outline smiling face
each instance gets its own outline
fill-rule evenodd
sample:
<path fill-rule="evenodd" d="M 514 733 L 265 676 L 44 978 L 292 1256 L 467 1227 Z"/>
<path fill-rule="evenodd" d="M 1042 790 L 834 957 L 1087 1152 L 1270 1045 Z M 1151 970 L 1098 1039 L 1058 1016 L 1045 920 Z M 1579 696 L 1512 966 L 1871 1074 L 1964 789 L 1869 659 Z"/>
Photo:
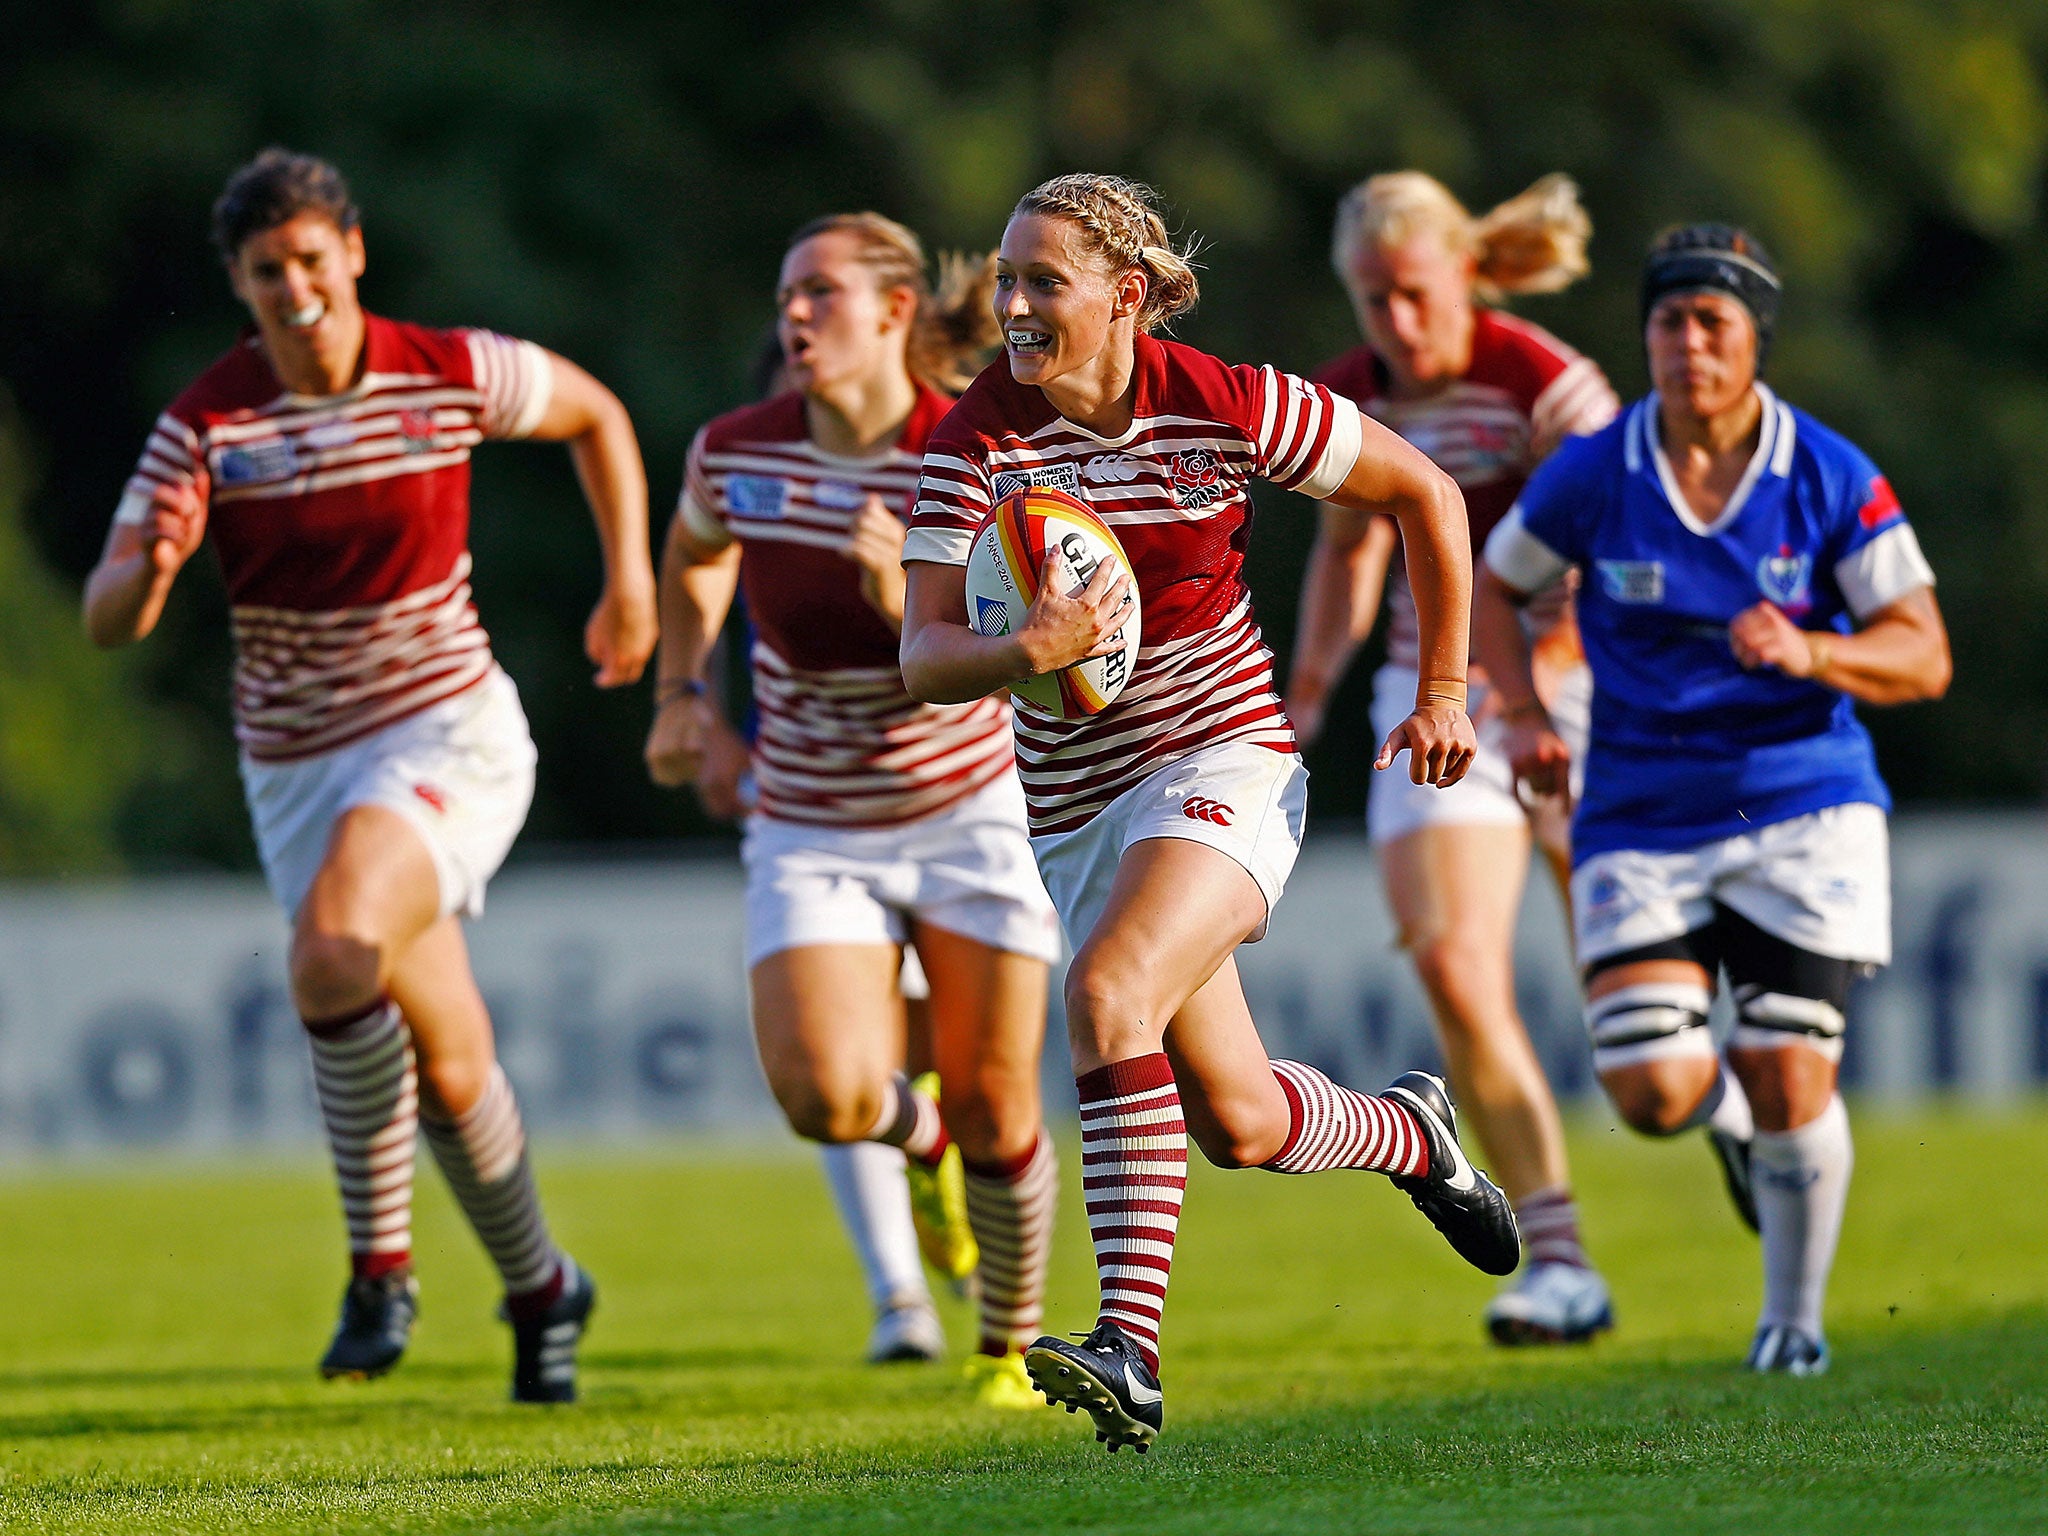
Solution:
<path fill-rule="evenodd" d="M 367 265 L 360 228 L 343 231 L 327 213 L 310 210 L 247 236 L 227 266 L 234 291 L 251 313 L 266 351 L 287 383 L 301 388 L 310 368 L 332 375 L 338 368 L 343 381 L 351 374 L 364 329 L 356 286 Z"/>
<path fill-rule="evenodd" d="M 1364 245 L 1349 274 L 1347 283 L 1365 338 L 1387 367 L 1398 392 L 1426 392 L 1461 378 L 1470 364 L 1474 320 L 1473 299 L 1474 264 L 1471 254 L 1452 250 L 1441 236 L 1423 233 L 1394 246 Z"/>
<path fill-rule="evenodd" d="M 850 231 L 830 230 L 799 241 L 784 257 L 778 285 L 778 334 L 790 385 L 813 395 L 860 383 L 889 368 L 903 369 L 910 324 L 916 312 L 917 296 L 907 285 L 886 289 L 878 285 L 873 268 L 860 259 L 861 237 Z"/>
<path fill-rule="evenodd" d="M 1070 220 L 1030 213 L 1015 216 L 1006 227 L 997 256 L 993 304 L 1011 374 L 1018 382 L 1042 387 L 1098 363 L 1118 345 L 1127 353 L 1146 291 L 1145 274 L 1134 269 L 1118 272 L 1090 246 L 1085 232 Z"/>
<path fill-rule="evenodd" d="M 1729 295 L 1711 290 L 1669 294 L 1653 305 L 1645 326 L 1645 342 L 1653 384 L 1665 409 L 1702 420 L 1714 418 L 1742 403 L 1756 378 L 1757 333 L 1748 309 Z"/>

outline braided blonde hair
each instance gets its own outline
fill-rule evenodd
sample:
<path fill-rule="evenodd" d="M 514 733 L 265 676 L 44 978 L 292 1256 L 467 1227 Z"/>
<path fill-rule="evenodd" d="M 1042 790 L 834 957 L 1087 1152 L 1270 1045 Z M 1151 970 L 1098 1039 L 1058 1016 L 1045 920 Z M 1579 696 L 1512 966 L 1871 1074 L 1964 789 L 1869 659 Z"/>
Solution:
<path fill-rule="evenodd" d="M 1116 176 L 1076 172 L 1049 180 L 1022 197 L 1011 216 L 1036 215 L 1069 221 L 1084 233 L 1091 249 L 1106 259 L 1114 271 L 1140 270 L 1147 279 L 1146 298 L 1135 319 L 1138 329 L 1147 333 L 1169 325 L 1174 318 L 1194 308 L 1200 294 L 1192 259 L 1198 246 L 1192 241 L 1177 249 L 1157 208 L 1157 194 L 1145 185 Z"/>
<path fill-rule="evenodd" d="M 1585 251 L 1592 227 L 1570 176 L 1549 174 L 1476 220 L 1437 179 L 1416 170 L 1376 175 L 1356 185 L 1339 202 L 1332 249 L 1333 266 L 1348 285 L 1366 248 L 1388 249 L 1423 235 L 1437 235 L 1453 253 L 1473 256 L 1476 292 L 1486 302 L 1497 302 L 1509 294 L 1559 291 L 1590 271 Z"/>
<path fill-rule="evenodd" d="M 865 211 L 821 216 L 798 229 L 789 240 L 790 248 L 818 235 L 843 232 L 857 238 L 856 258 L 871 271 L 880 290 L 907 287 L 917 296 L 907 349 L 907 366 L 914 377 L 941 392 L 957 395 L 967 386 L 1001 336 L 993 313 L 994 255 L 977 257 L 945 252 L 938 258 L 936 286 L 927 278 L 927 259 L 919 238 L 906 226 L 877 212 Z"/>

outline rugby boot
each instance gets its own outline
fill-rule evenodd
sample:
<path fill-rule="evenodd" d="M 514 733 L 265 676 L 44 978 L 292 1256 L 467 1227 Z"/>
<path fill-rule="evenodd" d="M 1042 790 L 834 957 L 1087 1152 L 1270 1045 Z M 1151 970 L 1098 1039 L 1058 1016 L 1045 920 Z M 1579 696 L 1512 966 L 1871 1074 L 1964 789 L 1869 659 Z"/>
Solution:
<path fill-rule="evenodd" d="M 1453 1107 L 1444 1083 L 1432 1074 L 1411 1071 L 1400 1076 L 1378 1096 L 1404 1107 L 1419 1124 L 1429 1152 L 1429 1172 L 1420 1177 L 1393 1177 L 1391 1183 L 1404 1192 L 1466 1261 L 1486 1273 L 1502 1276 L 1512 1273 L 1521 1260 L 1518 1224 L 1506 1195 L 1467 1159 L 1458 1141 Z"/>
<path fill-rule="evenodd" d="M 1026 1369 L 1022 1353 L 1013 1351 L 1000 1356 L 978 1353 L 968 1356 L 962 1374 L 974 1388 L 977 1402 L 984 1407 L 1000 1410 L 1038 1410 L 1044 1406 Z"/>
<path fill-rule="evenodd" d="M 318 1368 L 323 1378 L 367 1380 L 382 1376 L 396 1365 L 406 1349 L 417 1312 L 418 1284 L 409 1267 L 376 1277 L 354 1277 L 345 1290 L 337 1330 Z"/>
<path fill-rule="evenodd" d="M 1735 1137 L 1709 1125 L 1707 1129 L 1707 1138 L 1720 1166 L 1729 1195 L 1741 1220 L 1753 1232 L 1760 1232 L 1760 1223 L 1754 1197 L 1751 1161 L 1751 1141 Z"/>
<path fill-rule="evenodd" d="M 914 1226 L 925 1263 L 950 1282 L 956 1292 L 964 1295 L 980 1259 L 967 1213 L 964 1167 L 958 1147 L 949 1144 L 936 1167 L 914 1157 L 906 1158 L 906 1172 Z M 913 1086 L 937 1100 L 940 1080 L 934 1071 L 917 1078 Z"/>
<path fill-rule="evenodd" d="M 1077 1343 L 1044 1335 L 1025 1350 L 1024 1363 L 1031 1380 L 1050 1403 L 1065 1407 L 1070 1414 L 1085 1408 L 1094 1422 L 1097 1437 L 1112 1453 L 1127 1444 L 1144 1454 L 1158 1435 L 1163 1422 L 1163 1395 L 1158 1379 L 1131 1338 L 1113 1322 L 1103 1322 Z"/>
<path fill-rule="evenodd" d="M 1747 1368 L 1758 1373 L 1779 1373 L 1803 1377 L 1823 1374 L 1828 1370 L 1831 1358 L 1829 1348 L 1823 1339 L 1786 1325 L 1767 1324 L 1760 1326 L 1746 1361 Z"/>
<path fill-rule="evenodd" d="M 920 1298 L 900 1304 L 887 1306 L 879 1312 L 868 1342 L 865 1358 L 871 1364 L 936 1361 L 945 1353 L 945 1339 L 940 1319 L 929 1302 Z"/>
<path fill-rule="evenodd" d="M 548 1307 L 527 1315 L 514 1314 L 509 1304 L 501 1305 L 498 1315 L 512 1327 L 515 1349 L 511 1396 L 514 1402 L 547 1404 L 575 1402 L 577 1394 L 577 1349 L 595 1304 L 597 1289 L 589 1276 L 565 1256 L 562 1262 L 568 1271 L 561 1293 Z"/>
<path fill-rule="evenodd" d="M 1560 1262 L 1531 1263 L 1489 1303 L 1484 1316 L 1491 1338 L 1504 1345 L 1579 1343 L 1613 1327 L 1614 1315 L 1608 1287 L 1596 1270 Z"/>

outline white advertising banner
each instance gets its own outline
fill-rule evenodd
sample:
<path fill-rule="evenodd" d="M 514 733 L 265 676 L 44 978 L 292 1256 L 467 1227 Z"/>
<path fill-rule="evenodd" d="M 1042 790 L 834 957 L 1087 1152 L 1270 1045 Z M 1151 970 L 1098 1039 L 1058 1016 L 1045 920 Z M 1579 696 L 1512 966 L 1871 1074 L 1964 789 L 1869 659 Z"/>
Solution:
<path fill-rule="evenodd" d="M 0 885 L 0 1155 L 106 1147 L 211 1147 L 246 1141 L 304 1141 L 318 1134 L 305 1047 L 285 989 L 285 924 L 254 879 L 178 878 L 102 886 Z M 475 965 L 530 1124 L 540 1132 L 603 1136 L 762 1134 L 778 1126 L 747 1031 L 737 862 L 719 860 L 514 867 L 493 884 L 487 915 L 469 928 Z M 1897 963 L 1856 998 L 1844 1073 L 1864 1091 L 1898 1095 L 1949 1089 L 1994 1099 L 2048 1084 L 2048 821 L 2023 813 L 1902 817 L 1894 831 Z M 1265 940 L 1239 954 L 1246 987 L 1269 1046 L 1364 1087 L 1438 1058 L 1421 995 L 1397 943 L 1364 840 L 1316 832 Z M 1557 1090 L 1565 1097 L 1593 1091 L 1557 896 L 1538 870 L 1527 895 L 1517 960 L 1520 1003 Z M 1057 1008 L 1047 1054 L 1050 1103 L 1072 1104 Z"/>

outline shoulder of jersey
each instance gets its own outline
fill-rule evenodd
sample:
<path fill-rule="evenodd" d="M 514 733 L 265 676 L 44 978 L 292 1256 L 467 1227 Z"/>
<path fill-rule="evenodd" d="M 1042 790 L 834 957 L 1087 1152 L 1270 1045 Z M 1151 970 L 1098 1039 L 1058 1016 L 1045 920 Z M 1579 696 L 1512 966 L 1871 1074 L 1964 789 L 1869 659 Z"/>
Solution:
<path fill-rule="evenodd" d="M 1477 312 L 1472 360 L 1466 375 L 1468 381 L 1508 390 L 1529 407 L 1558 375 L 1582 358 L 1582 354 L 1541 327 L 1503 311 L 1482 307 Z"/>
<path fill-rule="evenodd" d="M 1790 413 L 1795 432 L 1793 466 L 1805 459 L 1813 463 L 1830 489 L 1845 496 L 1860 497 L 1866 489 L 1869 477 L 1879 472 L 1870 455 L 1848 437 L 1781 398 L 1779 403 Z"/>
<path fill-rule="evenodd" d="M 807 435 L 801 394 L 792 390 L 726 412 L 712 419 L 703 429 L 705 447 L 714 450 L 724 450 L 743 443 L 784 443 L 802 441 Z"/>
<path fill-rule="evenodd" d="M 1055 414 L 1040 392 L 1019 384 L 1012 378 L 1006 357 L 999 356 L 980 372 L 933 426 L 931 441 L 948 440 L 956 444 L 971 441 L 1007 430 L 1036 430 Z"/>
<path fill-rule="evenodd" d="M 1378 360 L 1368 345 L 1360 344 L 1340 354 L 1322 365 L 1311 376 L 1311 381 L 1362 405 L 1376 398 L 1381 390 Z"/>

